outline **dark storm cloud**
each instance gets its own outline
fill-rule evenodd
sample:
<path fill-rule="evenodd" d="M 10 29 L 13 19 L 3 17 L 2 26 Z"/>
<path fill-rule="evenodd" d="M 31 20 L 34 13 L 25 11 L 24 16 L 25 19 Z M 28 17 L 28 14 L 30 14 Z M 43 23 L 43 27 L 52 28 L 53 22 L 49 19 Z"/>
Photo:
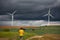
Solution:
<path fill-rule="evenodd" d="M 6 8 L 11 8 L 9 9 L 13 8 L 20 9 L 26 11 L 24 10 L 29 11 L 27 10 L 31 11 L 35 11 L 42 10 L 42 9 L 52 7 L 59 6 L 59 1 L 57 0 L 1 0 L 1 3 L 0 3 L 2 7 L 8 9 Z"/>
<path fill-rule="evenodd" d="M 60 20 L 59 16 L 60 10 L 58 13 L 58 9 L 59 11 L 60 9 L 59 10 L 60 7 L 57 6 L 60 6 L 59 3 L 60 5 L 60 0 L 0 0 L 0 15 L 5 14 L 11 13 L 15 10 L 18 10 L 15 15 L 14 18 L 15 20 L 19 19 L 19 20 L 23 19 L 21 20 L 38 20 L 43 19 L 44 21 L 44 17 L 41 17 L 48 12 L 48 9 L 45 8 L 53 8 L 52 11 L 53 9 L 52 14 L 53 15 L 55 16 L 54 20 L 58 20 L 56 19 Z M 11 20 L 12 19 L 8 17 L 8 18 L 6 16 L 6 20 L 7 19 Z M 58 7 L 57 9 L 55 8 Z M 4 15 L 3 17 L 5 17 Z M 55 10 L 54 11 L 54 9 L 55 9 Z M 45 12 L 45 13 L 44 14 L 44 12 Z M 56 14 L 53 14 L 54 13 Z M 10 17 L 11 17 L 11 16 L 10 15 Z M 2 18 L 2 17 L 1 16 L 1 18 Z M 4 19 L 3 18 L 3 20 L 4 20 Z M 46 18 L 46 20 L 47 20 L 47 19 Z"/>
<path fill-rule="evenodd" d="M 39 10 L 49 7 L 57 6 L 58 5 L 57 0 L 2 0 L 2 2 L 1 3 L 3 7 L 9 8 L 9 7 L 21 9 L 28 9 L 35 10 Z"/>

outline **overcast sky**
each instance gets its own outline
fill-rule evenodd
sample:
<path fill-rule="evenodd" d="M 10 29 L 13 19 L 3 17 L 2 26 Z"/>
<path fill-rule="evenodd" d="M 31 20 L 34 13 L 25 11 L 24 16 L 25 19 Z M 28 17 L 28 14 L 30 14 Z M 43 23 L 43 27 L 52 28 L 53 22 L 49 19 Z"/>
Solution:
<path fill-rule="evenodd" d="M 17 10 L 16 14 L 14 16 L 15 18 L 13 19 L 18 20 L 47 20 L 47 17 L 41 17 L 44 15 L 48 13 L 48 8 L 51 8 L 51 14 L 56 18 L 50 18 L 55 21 L 60 21 L 60 17 L 59 19 L 60 13 L 60 7 L 59 3 L 60 5 L 60 0 L 0 0 L 0 20 L 11 20 L 11 16 L 9 15 L 8 17 L 8 13 L 12 13 L 16 10 Z M 1 15 L 2 15 L 2 16 L 1 17 Z"/>
<path fill-rule="evenodd" d="M 0 0 L 0 21 L 11 21 L 11 15 L 7 14 L 9 13 L 13 13 L 16 9 L 17 10 L 14 16 L 14 20 L 25 20 L 23 21 L 30 20 L 34 20 L 32 21 L 37 20 L 42 20 L 47 21 L 47 16 L 45 17 L 42 16 L 48 13 L 48 9 L 51 8 L 51 12 L 50 12 L 52 16 L 53 14 L 54 18 L 51 18 L 51 21 L 60 21 L 60 7 L 59 3 L 60 5 L 60 0 Z M 25 23 L 25 22 L 24 21 L 24 23 Z M 37 24 L 37 23 L 36 22 L 36 24 Z"/>

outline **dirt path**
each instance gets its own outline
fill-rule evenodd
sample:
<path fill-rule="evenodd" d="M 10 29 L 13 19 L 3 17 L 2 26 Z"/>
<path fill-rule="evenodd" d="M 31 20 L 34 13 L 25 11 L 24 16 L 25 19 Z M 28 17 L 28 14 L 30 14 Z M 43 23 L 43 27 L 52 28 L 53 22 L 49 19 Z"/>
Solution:
<path fill-rule="evenodd" d="M 39 38 L 37 39 L 41 40 L 39 39 L 45 36 L 35 36 L 31 37 L 25 40 L 27 40 L 35 38 Z"/>
<path fill-rule="evenodd" d="M 34 36 L 27 39 L 25 40 L 60 40 L 60 34 L 45 34 L 41 36 Z"/>

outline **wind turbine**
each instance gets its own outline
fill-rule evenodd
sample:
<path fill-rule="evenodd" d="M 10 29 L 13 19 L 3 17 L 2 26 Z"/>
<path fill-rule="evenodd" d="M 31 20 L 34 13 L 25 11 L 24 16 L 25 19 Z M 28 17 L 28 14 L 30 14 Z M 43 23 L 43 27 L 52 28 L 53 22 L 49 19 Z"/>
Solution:
<path fill-rule="evenodd" d="M 49 7 L 48 14 L 43 15 L 46 16 L 48 16 L 48 25 L 50 25 L 50 17 L 55 18 L 49 13 L 51 13 L 51 9 Z"/>
<path fill-rule="evenodd" d="M 12 19 L 11 26 L 13 26 L 14 16 L 15 12 L 16 14 L 16 9 L 13 13 L 9 13 L 7 14 L 11 15 Z"/>

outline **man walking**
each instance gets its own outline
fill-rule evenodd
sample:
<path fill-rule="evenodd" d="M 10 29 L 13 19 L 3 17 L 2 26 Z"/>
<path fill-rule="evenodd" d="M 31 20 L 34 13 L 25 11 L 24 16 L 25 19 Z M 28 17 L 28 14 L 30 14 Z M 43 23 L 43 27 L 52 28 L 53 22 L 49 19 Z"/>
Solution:
<path fill-rule="evenodd" d="M 22 28 L 20 28 L 19 31 L 20 40 L 23 40 L 24 33 L 24 29 Z"/>

